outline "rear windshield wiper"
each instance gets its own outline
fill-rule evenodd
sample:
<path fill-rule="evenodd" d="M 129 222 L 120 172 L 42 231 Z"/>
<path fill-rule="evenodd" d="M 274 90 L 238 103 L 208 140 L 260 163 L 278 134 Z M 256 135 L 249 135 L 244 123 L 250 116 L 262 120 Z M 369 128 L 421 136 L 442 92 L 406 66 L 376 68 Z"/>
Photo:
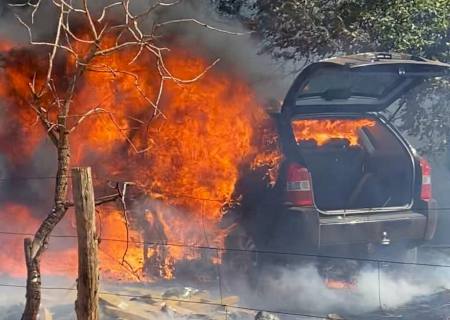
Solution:
<path fill-rule="evenodd" d="M 335 89 L 328 89 L 319 95 L 319 96 L 325 100 L 345 99 L 349 99 L 352 95 L 352 93 L 350 89 L 348 88 L 339 88 Z"/>

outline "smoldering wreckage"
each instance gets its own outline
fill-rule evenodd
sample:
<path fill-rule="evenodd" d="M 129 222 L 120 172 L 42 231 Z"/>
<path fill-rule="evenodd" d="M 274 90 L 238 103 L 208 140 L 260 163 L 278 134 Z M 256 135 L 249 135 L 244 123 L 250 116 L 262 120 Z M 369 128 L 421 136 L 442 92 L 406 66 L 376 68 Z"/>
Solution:
<path fill-rule="evenodd" d="M 77 126 L 71 137 L 73 165 L 89 165 L 94 169 L 96 193 L 105 194 L 117 183 L 133 182 L 126 196 L 127 224 L 121 209 L 115 203 L 97 208 L 100 237 L 100 258 L 102 289 L 100 304 L 103 318 L 108 319 L 334 319 L 377 319 L 389 316 L 407 319 L 443 319 L 448 317 L 447 269 L 434 270 L 417 260 L 418 249 L 433 238 L 438 221 L 436 205 L 431 188 L 431 164 L 417 153 L 383 113 L 400 97 L 429 78 L 448 75 L 450 65 L 407 55 L 377 52 L 329 59 L 309 65 L 296 78 L 278 108 L 266 108 L 268 95 L 281 96 L 274 86 L 286 87 L 278 77 L 263 70 L 249 39 L 224 38 L 225 45 L 217 52 L 217 41 L 192 27 L 189 34 L 178 29 L 170 35 L 171 54 L 164 61 L 176 79 L 192 79 L 202 73 L 201 79 L 187 83 L 167 80 L 161 97 L 160 114 L 154 114 L 145 98 L 158 96 L 159 74 L 152 57 L 126 48 L 111 56 L 100 56 L 96 63 L 131 72 L 138 76 L 140 92 L 136 92 L 136 77 L 109 72 L 87 72 L 78 86 L 73 100 L 71 125 Z M 2 176 L 9 184 L 2 187 L 0 214 L 3 224 L 0 276 L 3 284 L 20 285 L 25 273 L 21 235 L 35 232 L 51 200 L 52 179 L 14 179 L 18 177 L 51 177 L 55 167 L 54 152 L 28 103 L 30 98 L 29 83 L 43 76 L 47 68 L 47 51 L 29 45 L 6 34 L 0 34 L 2 65 L 0 76 L 0 94 L 2 113 L 0 143 Z M 73 217 L 70 213 L 59 226 L 43 259 L 44 291 L 41 319 L 73 319 L 73 286 L 66 279 L 76 279 L 77 269 Z M 1 319 L 17 319 L 24 288 L 2 287 L 0 301 Z M 55 60 L 55 83 L 64 83 L 66 71 L 73 68 L 74 60 L 63 54 Z M 76 27 L 72 46 L 82 50 L 85 26 Z M 257 67 L 243 66 L 246 55 L 258 60 Z M 244 55 L 223 48 L 238 46 L 249 48 Z M 95 105 L 102 109 L 85 121 L 83 117 Z M 222 61 L 210 68 L 216 56 L 223 57 Z M 116 40 L 105 38 L 100 47 Z"/>

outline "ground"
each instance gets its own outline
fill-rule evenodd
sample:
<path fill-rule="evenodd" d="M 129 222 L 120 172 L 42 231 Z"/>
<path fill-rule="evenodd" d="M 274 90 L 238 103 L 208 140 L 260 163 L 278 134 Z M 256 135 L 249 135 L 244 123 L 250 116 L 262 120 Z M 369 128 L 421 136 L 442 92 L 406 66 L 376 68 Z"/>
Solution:
<path fill-rule="evenodd" d="M 217 283 L 213 281 L 195 285 L 180 280 L 155 283 L 119 283 L 103 282 L 101 290 L 112 294 L 102 293 L 100 299 L 102 319 L 116 319 L 139 320 L 150 319 L 173 320 L 205 320 L 228 319 L 240 320 L 255 319 L 258 310 L 284 311 L 288 313 L 326 316 L 331 314 L 338 315 L 344 319 L 380 319 L 388 317 L 414 320 L 418 319 L 425 320 L 447 319 L 450 315 L 450 280 L 450 267 L 410 266 L 403 266 L 399 269 L 388 265 L 382 265 L 380 275 L 374 267 L 363 270 L 357 278 L 357 286 L 352 289 L 330 289 L 326 287 L 314 267 L 288 268 L 277 270 L 262 276 L 263 284 L 255 291 L 236 275 L 232 275 L 241 285 L 234 290 L 227 287 L 228 279 L 222 277 L 223 285 L 222 291 L 218 290 Z M 66 320 L 74 318 L 73 305 L 76 293 L 74 284 L 66 279 L 45 279 L 49 288 L 69 288 L 65 290 L 54 289 L 44 290 L 43 309 L 43 320 Z M 2 288 L 0 298 L 0 320 L 18 319 L 21 312 L 24 293 L 24 288 Z M 422 260 L 430 264 L 450 265 L 450 250 L 446 248 L 423 248 L 420 253 Z M 279 319 L 285 320 L 296 319 L 312 319 L 307 317 L 278 315 Z M 229 307 L 224 309 L 223 305 L 244 307 L 252 310 Z M 5 279 L 10 283 L 21 283 L 16 279 Z"/>

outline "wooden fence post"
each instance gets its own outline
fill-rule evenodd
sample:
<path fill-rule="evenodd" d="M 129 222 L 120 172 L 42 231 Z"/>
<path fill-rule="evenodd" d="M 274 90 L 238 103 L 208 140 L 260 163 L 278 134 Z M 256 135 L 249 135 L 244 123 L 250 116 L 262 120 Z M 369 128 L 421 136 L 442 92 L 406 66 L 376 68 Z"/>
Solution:
<path fill-rule="evenodd" d="M 78 269 L 77 292 L 77 299 L 75 303 L 75 309 L 78 320 L 99 320 L 99 311 L 98 304 L 99 296 L 98 283 L 99 279 L 98 262 L 98 241 L 96 232 L 95 217 L 95 200 L 90 166 L 86 168 L 72 168 L 72 186 L 77 228 L 78 242 Z"/>

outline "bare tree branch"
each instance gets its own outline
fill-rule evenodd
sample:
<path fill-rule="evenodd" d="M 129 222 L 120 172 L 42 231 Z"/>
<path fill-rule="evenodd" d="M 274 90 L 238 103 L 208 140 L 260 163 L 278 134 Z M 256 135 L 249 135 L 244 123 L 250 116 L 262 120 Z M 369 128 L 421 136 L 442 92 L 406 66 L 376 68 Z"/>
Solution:
<path fill-rule="evenodd" d="M 177 78 L 172 75 L 169 76 L 169 78 L 179 83 L 186 84 L 192 83 L 197 81 L 201 78 L 212 68 L 219 62 L 220 62 L 220 58 L 218 58 L 212 63 L 208 66 L 200 73 L 193 78 L 189 79 L 185 79 Z"/>
<path fill-rule="evenodd" d="M 108 111 L 102 108 L 97 107 L 92 109 L 81 115 L 71 115 L 68 117 L 77 117 L 79 118 L 77 122 L 73 125 L 69 132 L 70 133 L 74 132 L 79 125 L 90 116 L 98 114 L 114 114 L 114 112 Z M 141 120 L 137 119 L 133 117 L 126 117 L 132 120 L 137 122 L 141 125 L 145 123 Z M 122 130 L 124 129 L 119 129 Z"/>
<path fill-rule="evenodd" d="M 33 1 L 28 1 L 24 3 L 17 4 L 9 3 L 8 5 L 11 7 L 33 7 L 33 10 L 31 14 L 31 19 L 32 25 L 34 22 L 34 17 L 42 1 L 43 0 L 39 0 L 35 3 L 31 2 Z"/>
<path fill-rule="evenodd" d="M 155 25 L 149 30 L 144 27 L 143 20 L 159 7 L 171 7 L 182 1 L 165 2 L 158 0 L 141 12 L 135 13 L 130 11 L 130 0 L 117 1 L 103 7 L 100 16 L 95 21 L 88 0 L 78 1 L 80 8 L 76 6 L 72 0 L 52 0 L 47 2 L 58 11 L 56 30 L 52 40 L 37 41 L 33 39 L 33 27 L 35 15 L 42 4 L 42 0 L 30 0 L 26 3 L 12 6 L 29 6 L 33 8 L 31 15 L 31 24 L 16 14 L 17 21 L 28 31 L 29 43 L 33 46 L 43 46 L 48 48 L 48 65 L 41 79 L 34 75 L 28 86 L 31 92 L 30 106 L 50 139 L 56 147 L 58 156 L 53 209 L 42 222 L 33 239 L 28 239 L 24 242 L 27 265 L 27 300 L 24 314 L 26 319 L 36 319 L 40 301 L 40 259 L 47 246 L 49 236 L 73 204 L 67 201 L 68 184 L 70 164 L 70 143 L 69 136 L 92 115 L 106 114 L 130 148 L 137 153 L 147 152 L 152 146 L 140 150 L 133 142 L 128 133 L 135 129 L 129 125 L 125 128 L 121 127 L 113 112 L 100 107 L 96 107 L 80 115 L 71 114 L 73 101 L 76 97 L 78 84 L 85 72 L 105 72 L 117 77 L 121 75 L 132 78 L 138 95 L 147 103 L 152 113 L 151 119 L 147 122 L 128 116 L 142 127 L 146 124 L 148 133 L 151 120 L 158 116 L 166 117 L 159 107 L 162 99 L 166 81 L 170 80 L 180 85 L 187 84 L 197 81 L 219 62 L 218 58 L 192 79 L 182 79 L 174 76 L 165 63 L 165 54 L 169 49 L 158 45 L 156 41 L 160 36 L 155 31 L 171 24 L 186 23 L 193 23 L 214 31 L 235 35 L 241 35 L 246 33 L 227 31 L 207 24 L 195 19 L 182 19 L 166 21 Z M 136 50 L 128 64 L 135 64 L 143 54 L 148 54 L 155 58 L 156 64 L 160 79 L 159 86 L 155 97 L 150 98 L 142 84 L 138 74 L 125 70 L 119 70 L 110 64 L 100 65 L 96 58 L 107 56 L 129 49 Z M 125 182 L 121 188 L 116 184 L 117 193 L 97 199 L 95 205 L 120 200 L 126 229 L 127 245 L 119 263 L 139 279 L 139 275 L 127 260 L 127 255 L 129 248 L 129 217 L 125 200 L 127 188 L 132 182 Z M 64 85 L 60 85 L 55 77 L 55 61 L 60 55 L 67 58 L 71 67 L 65 77 Z M 89 29 L 85 36 L 78 33 L 69 25 L 74 15 Z M 108 18 L 110 11 L 116 8 L 124 18 L 118 25 L 110 25 L 117 17 Z M 102 40 L 113 38 L 112 44 Z M 73 126 L 69 118 L 75 118 Z"/>
<path fill-rule="evenodd" d="M 116 2 L 104 7 L 101 15 L 97 20 L 98 23 L 102 22 L 106 15 L 106 11 L 114 7 L 122 4 L 122 1 L 117 1 L 119 2 Z"/>
<path fill-rule="evenodd" d="M 50 57 L 49 58 L 49 65 L 46 79 L 45 86 L 43 86 L 43 89 L 49 85 L 51 79 L 53 68 L 53 64 L 57 51 L 60 40 L 61 30 L 63 24 L 64 14 L 64 5 L 60 5 L 60 13 L 59 17 L 58 22 L 55 39 Z"/>
<path fill-rule="evenodd" d="M 130 182 L 127 182 L 123 183 L 123 187 L 122 191 L 117 184 L 117 191 L 120 196 L 120 200 L 123 212 L 123 214 L 126 230 L 126 247 L 122 257 L 122 264 L 126 263 L 126 256 L 128 252 L 129 246 L 129 221 L 127 212 L 127 208 L 126 204 L 125 199 L 126 194 L 128 185 L 134 185 L 134 183 Z"/>
<path fill-rule="evenodd" d="M 78 37 L 71 31 L 69 25 L 68 27 L 68 22 L 67 20 L 66 24 L 62 24 L 62 26 L 68 35 L 69 35 L 75 40 L 79 42 L 90 44 L 92 44 L 96 42 L 93 40 L 85 40 Z M 70 44 L 70 41 L 69 42 Z"/>
<path fill-rule="evenodd" d="M 15 15 L 16 18 L 19 22 L 21 24 L 27 29 L 29 36 L 29 41 L 31 45 L 37 45 L 44 46 L 55 47 L 63 49 L 69 52 L 75 56 L 77 59 L 78 57 L 78 56 L 75 51 L 74 51 L 70 48 L 66 46 L 59 44 L 52 43 L 48 42 L 37 42 L 33 40 L 32 34 L 31 27 L 26 24 L 18 15 Z"/>
<path fill-rule="evenodd" d="M 96 56 L 106 55 L 124 48 L 134 46 L 138 46 L 142 45 L 138 42 L 129 41 L 131 42 L 126 42 L 106 49 L 100 50 L 95 53 Z"/>
<path fill-rule="evenodd" d="M 210 25 L 193 18 L 186 18 L 184 19 L 176 19 L 163 22 L 156 24 L 155 27 L 157 28 L 173 24 L 184 23 L 193 23 L 199 25 L 208 29 L 227 34 L 240 36 L 252 33 L 252 31 L 246 32 L 236 32 L 223 29 L 216 27 Z"/>
<path fill-rule="evenodd" d="M 83 4 L 86 16 L 88 20 L 90 25 L 91 31 L 95 40 L 98 41 L 99 39 L 96 28 L 94 23 L 90 12 L 88 6 L 87 0 L 83 0 Z"/>
<path fill-rule="evenodd" d="M 141 87 L 139 83 L 139 76 L 131 72 L 114 69 L 107 65 L 92 65 L 88 67 L 88 70 L 96 72 L 104 72 L 113 74 L 115 77 L 117 74 L 121 74 L 132 77 L 134 79 L 134 83 L 137 90 L 142 97 L 143 98 L 154 108 L 155 113 L 162 116 L 166 118 L 164 114 L 159 110 L 158 104 L 160 99 L 160 95 L 158 95 L 157 103 L 153 102 L 145 93 L 143 89 Z M 160 87 L 160 91 L 162 90 Z"/>
<path fill-rule="evenodd" d="M 67 7 L 72 11 L 83 14 L 86 14 L 86 11 L 85 10 L 73 7 L 72 5 L 63 0 L 58 0 L 62 2 L 61 3 Z"/>

